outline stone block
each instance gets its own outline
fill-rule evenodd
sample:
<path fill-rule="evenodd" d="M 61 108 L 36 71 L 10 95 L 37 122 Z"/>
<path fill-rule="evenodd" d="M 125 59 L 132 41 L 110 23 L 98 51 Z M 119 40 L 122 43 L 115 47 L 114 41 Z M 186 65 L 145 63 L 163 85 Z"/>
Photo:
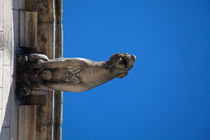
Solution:
<path fill-rule="evenodd" d="M 14 10 L 18 10 L 19 6 L 19 0 L 12 0 L 12 7 Z"/>
<path fill-rule="evenodd" d="M 12 30 L 13 22 L 12 24 L 13 19 L 12 10 L 12 1 L 10 0 L 4 0 L 4 14 L 3 18 L 4 22 L 3 39 L 4 37 L 3 43 L 4 49 L 3 47 L 4 51 L 4 65 L 10 65 L 11 54 L 12 40 L 13 42 L 12 34 Z"/>
<path fill-rule="evenodd" d="M 18 139 L 21 140 L 36 140 L 36 106 L 28 105 L 20 105 L 19 108 L 19 122 L 18 135 Z"/>
<path fill-rule="evenodd" d="M 10 66 L 3 66 L 3 92 L 2 97 L 3 95 L 2 102 L 3 100 L 2 105 L 2 112 L 3 126 L 6 127 L 10 126 L 10 91 L 13 90 L 9 88 L 11 88 L 10 81 L 10 76 L 11 78 L 10 71 Z"/>
<path fill-rule="evenodd" d="M 0 135 L 0 140 L 9 140 L 9 138 L 10 128 L 2 128 Z"/>
<path fill-rule="evenodd" d="M 19 9 L 24 10 L 25 8 L 25 0 L 19 0 Z"/>
<path fill-rule="evenodd" d="M 1 76 L 3 76 L 2 71 L 3 73 L 3 50 L 0 50 L 0 87 L 4 86 L 2 84 L 3 77 Z"/>
<path fill-rule="evenodd" d="M 3 100 L 2 102 L 3 94 L 3 90 L 1 86 L 0 89 L 0 110 L 2 111 L 2 104 Z M 1 111 L 0 114 L 0 118 L 2 116 L 2 112 Z M 0 120 L 0 124 L 2 124 L 1 122 L 1 118 Z M 0 126 L 1 126 L 2 125 L 0 125 Z"/>
<path fill-rule="evenodd" d="M 36 47 L 37 45 L 37 12 L 21 11 L 20 12 L 20 17 L 19 22 L 20 20 L 20 25 L 19 29 L 20 27 L 19 38 L 19 46 L 24 47 Z"/>
<path fill-rule="evenodd" d="M 19 30 L 18 32 L 19 28 L 19 12 L 15 10 L 13 12 L 13 17 L 14 21 L 13 19 L 14 24 L 13 28 L 14 26 L 14 31 L 13 29 L 14 33 L 14 47 L 17 48 L 18 46 L 19 36 L 19 32 L 18 34 Z"/>
<path fill-rule="evenodd" d="M 10 97 L 10 102 L 11 106 L 10 113 L 10 137 L 11 140 L 17 140 L 17 132 L 18 122 L 17 124 L 18 120 L 17 122 L 18 116 L 18 107 L 15 94 L 15 82 L 14 80 L 11 84 Z"/>
<path fill-rule="evenodd" d="M 1 8 L 0 17 L 0 31 L 3 31 L 3 19 L 4 15 L 2 14 L 4 14 L 3 10 L 4 6 L 3 8 L 4 5 L 3 4 L 4 0 L 0 0 L 0 10 Z"/>
<path fill-rule="evenodd" d="M 3 45 L 4 38 L 3 40 L 4 37 L 3 36 L 3 31 L 0 31 L 0 50 L 4 49 L 3 48 L 4 43 Z M 1 18 L 1 17 L 0 16 L 0 18 Z"/>

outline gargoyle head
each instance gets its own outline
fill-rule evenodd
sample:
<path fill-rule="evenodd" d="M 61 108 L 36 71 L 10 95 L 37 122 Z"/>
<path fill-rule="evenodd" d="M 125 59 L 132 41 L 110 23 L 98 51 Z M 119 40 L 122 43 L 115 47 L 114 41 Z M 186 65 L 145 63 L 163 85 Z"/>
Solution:
<path fill-rule="evenodd" d="M 114 74 L 116 74 L 117 79 L 118 78 L 122 78 L 125 77 L 128 73 L 129 69 L 130 71 L 133 66 L 133 62 L 134 63 L 136 59 L 135 55 L 130 55 L 126 53 L 117 53 L 111 56 L 109 61 L 108 62 L 109 66 Z"/>

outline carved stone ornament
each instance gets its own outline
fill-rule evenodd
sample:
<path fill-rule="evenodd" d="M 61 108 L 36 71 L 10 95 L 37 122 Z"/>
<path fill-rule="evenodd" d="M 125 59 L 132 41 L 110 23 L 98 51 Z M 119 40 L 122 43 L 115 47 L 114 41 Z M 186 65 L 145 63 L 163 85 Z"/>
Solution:
<path fill-rule="evenodd" d="M 17 83 L 17 87 L 19 94 L 24 95 L 22 96 L 29 95 L 41 95 L 46 93 L 50 90 L 59 90 L 73 92 L 79 92 L 89 90 L 93 88 L 109 81 L 115 78 L 122 78 L 126 76 L 133 66 L 134 61 L 135 62 L 136 58 L 134 55 L 130 55 L 126 53 L 117 53 L 111 56 L 108 61 L 98 62 L 93 61 L 83 58 L 68 58 L 48 59 L 47 55 L 41 54 L 34 53 L 27 55 L 17 55 L 17 76 L 18 74 Z"/>

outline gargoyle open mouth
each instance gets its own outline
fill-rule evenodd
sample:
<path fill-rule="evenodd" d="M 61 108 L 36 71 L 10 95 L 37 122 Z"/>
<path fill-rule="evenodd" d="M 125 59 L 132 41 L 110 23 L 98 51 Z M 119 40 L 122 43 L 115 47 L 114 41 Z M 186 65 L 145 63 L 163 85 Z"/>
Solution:
<path fill-rule="evenodd" d="M 120 63 L 119 61 L 120 65 L 123 65 L 126 69 L 128 66 L 128 61 L 126 59 L 122 58 L 120 58 Z"/>

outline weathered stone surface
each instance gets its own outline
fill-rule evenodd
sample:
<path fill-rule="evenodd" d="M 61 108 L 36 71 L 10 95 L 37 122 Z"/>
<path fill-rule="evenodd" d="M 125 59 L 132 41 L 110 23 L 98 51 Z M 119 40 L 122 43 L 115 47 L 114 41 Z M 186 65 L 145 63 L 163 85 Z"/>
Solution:
<path fill-rule="evenodd" d="M 18 0 L 18 7 L 19 5 L 18 9 L 23 10 L 25 10 L 25 0 Z"/>
<path fill-rule="evenodd" d="M 15 86 L 14 61 L 14 53 L 15 47 L 18 47 L 21 40 L 19 40 L 19 29 L 21 20 L 19 20 L 19 11 L 24 11 L 37 12 L 38 19 L 37 24 L 38 29 L 32 31 L 37 31 L 37 40 L 37 45 L 24 45 L 24 47 L 30 47 L 29 53 L 31 51 L 36 53 L 41 52 L 45 54 L 50 58 L 55 58 L 55 43 L 62 44 L 62 33 L 61 22 L 59 22 L 59 25 L 56 25 L 55 8 L 56 7 L 54 2 L 58 0 L 12 0 L 0 0 L 0 10 L 1 8 L 0 17 L 0 140 L 12 139 L 15 140 L 17 139 L 17 117 L 18 119 L 17 108 L 19 103 L 33 104 L 35 105 L 39 104 L 36 114 L 40 114 L 37 117 L 37 121 L 36 134 L 36 139 L 42 140 L 53 139 L 55 133 L 57 134 L 57 125 L 61 125 L 61 123 L 57 123 L 55 127 L 54 118 L 54 110 L 56 110 L 57 114 L 57 122 L 61 121 L 62 104 L 58 105 L 54 109 L 56 99 L 55 99 L 53 91 L 48 94 L 43 96 L 33 97 L 27 96 L 27 98 L 18 98 L 18 102 L 15 93 Z M 25 34 L 26 41 L 35 40 L 36 38 L 31 36 L 32 32 L 30 30 L 30 36 L 29 40 Z M 35 26 L 31 26 L 31 20 L 28 21 L 29 28 Z M 62 50 L 62 45 L 58 45 L 57 49 Z M 62 53 L 56 53 L 58 57 L 62 57 Z M 58 136 L 61 140 L 60 130 Z M 61 30 L 58 32 L 54 32 L 58 29 Z M 63 102 L 56 102 L 58 104 Z M 35 43 L 35 41 L 31 41 Z M 3 85 L 7 84 L 7 86 Z M 58 39 L 56 38 L 61 37 Z"/>
<path fill-rule="evenodd" d="M 37 11 L 38 13 L 38 19 L 39 23 L 54 23 L 55 17 L 55 1 L 53 0 L 25 0 L 25 10 Z"/>
<path fill-rule="evenodd" d="M 0 50 L 3 49 L 3 31 L 0 31 Z"/>
<path fill-rule="evenodd" d="M 54 139 L 57 140 L 61 140 L 62 138 L 62 127 L 61 127 L 63 120 L 63 113 L 62 115 L 63 109 L 63 95 L 62 91 L 55 91 L 55 110 L 54 115 L 55 113 L 54 117 L 55 115 L 54 122 L 55 122 L 54 127 Z"/>
<path fill-rule="evenodd" d="M 55 31 L 56 31 L 55 27 L 56 23 L 55 10 L 55 1 L 53 0 L 25 0 L 25 10 L 33 11 L 37 11 L 38 13 L 38 27 L 37 34 L 38 32 L 37 41 L 37 52 L 46 54 L 50 59 L 55 58 Z"/>
<path fill-rule="evenodd" d="M 0 140 L 5 140 L 10 139 L 17 140 L 17 105 L 18 105 L 17 101 L 15 97 L 15 92 L 14 63 L 14 50 L 17 45 L 18 38 L 17 35 L 17 27 L 15 23 L 17 23 L 17 11 L 15 11 L 17 4 L 15 1 L 13 4 L 13 0 L 0 0 L 0 54 Z"/>
<path fill-rule="evenodd" d="M 19 120 L 18 137 L 19 140 L 37 140 L 36 135 L 36 125 L 37 123 L 35 122 L 37 121 L 36 117 L 37 119 L 36 115 L 37 117 L 36 110 L 36 106 L 29 105 L 25 106 L 27 105 L 20 105 L 19 108 L 19 118 L 18 116 Z"/>
<path fill-rule="evenodd" d="M 126 53 L 122 54 L 118 53 L 111 56 L 110 60 L 102 62 L 95 62 L 87 59 L 81 58 L 77 58 L 53 59 L 49 60 L 42 54 L 32 54 L 24 57 L 29 57 L 20 67 L 20 71 L 18 74 L 23 78 L 18 82 L 23 84 L 25 87 L 18 87 L 23 90 L 28 94 L 32 94 L 36 95 L 37 91 L 48 90 L 50 91 L 55 90 L 60 90 L 74 92 L 79 92 L 88 90 L 107 82 L 111 80 L 116 77 L 121 78 L 125 77 L 131 69 L 136 59 L 134 55 L 130 55 Z M 22 75 L 22 71 L 28 72 L 23 74 Z M 22 54 L 20 57 L 23 57 Z"/>
<path fill-rule="evenodd" d="M 2 11 L 0 13 L 0 32 L 3 31 L 3 18 L 1 17 L 5 16 L 2 14 L 4 14 L 3 9 L 4 8 L 3 5 L 3 0 L 0 0 L 0 8 Z"/>
<path fill-rule="evenodd" d="M 19 12 L 20 16 L 19 15 L 20 19 L 20 27 L 19 32 L 20 30 L 19 35 L 19 46 L 24 47 L 36 47 L 37 45 L 37 12 L 25 11 L 21 11 Z"/>
<path fill-rule="evenodd" d="M 2 83 L 3 79 L 2 77 L 3 75 L 3 50 L 0 50 L 0 87 L 4 86 L 3 85 Z M 1 98 L 0 100 L 1 102 Z"/>
<path fill-rule="evenodd" d="M 34 50 L 33 52 L 45 54 L 51 59 L 55 58 L 55 37 L 56 31 L 55 8 L 55 4 L 54 2 L 58 0 L 26 0 L 25 6 L 25 10 L 34 11 L 38 12 L 37 41 L 37 46 Z M 36 98 L 36 101 L 38 101 L 39 106 L 37 106 L 37 129 L 36 127 L 37 133 L 37 139 L 40 140 L 49 140 L 53 139 L 54 135 L 55 126 L 54 125 L 54 118 L 55 102 L 54 92 L 48 92 L 48 94 L 46 95 L 41 96 L 41 98 Z M 30 102 L 32 101 L 34 96 L 28 96 L 26 100 L 27 104 L 35 104 L 38 102 Z M 58 46 L 58 48 L 62 47 L 63 46 Z M 62 31 L 58 33 L 62 34 Z"/>
<path fill-rule="evenodd" d="M 63 8 L 62 10 L 63 4 L 63 0 L 55 0 L 56 24 L 56 37 L 55 54 L 55 58 L 62 58 L 63 56 L 63 35 L 62 22 L 62 18 Z M 62 112 L 63 114 L 63 92 L 61 91 L 56 90 L 55 93 L 55 98 L 54 117 L 55 115 L 54 122 L 54 139 L 57 140 L 61 140 L 62 138 L 62 129 L 61 127 L 63 119 Z"/>

